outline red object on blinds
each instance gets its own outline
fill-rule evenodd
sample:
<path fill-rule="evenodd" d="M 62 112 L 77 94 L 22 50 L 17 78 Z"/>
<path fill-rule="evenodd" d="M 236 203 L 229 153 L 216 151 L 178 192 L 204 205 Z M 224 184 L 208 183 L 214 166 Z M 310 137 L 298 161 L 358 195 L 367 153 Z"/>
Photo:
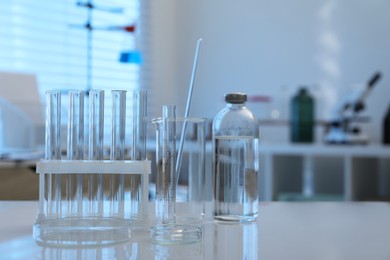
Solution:
<path fill-rule="evenodd" d="M 124 25 L 123 30 L 127 32 L 131 32 L 131 33 L 135 31 L 135 26 L 133 25 L 128 25 L 130 26 L 125 26 Z"/>

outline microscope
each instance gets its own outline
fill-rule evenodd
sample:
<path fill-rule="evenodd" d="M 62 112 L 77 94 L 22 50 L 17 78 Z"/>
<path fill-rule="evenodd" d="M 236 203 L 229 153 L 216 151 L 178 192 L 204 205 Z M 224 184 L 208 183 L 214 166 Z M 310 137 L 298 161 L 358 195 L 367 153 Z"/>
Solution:
<path fill-rule="evenodd" d="M 362 131 L 357 123 L 364 121 L 359 115 L 365 108 L 364 102 L 381 77 L 381 73 L 377 71 L 363 87 L 354 90 L 339 100 L 339 101 L 331 112 L 330 121 L 327 125 L 328 130 L 324 139 L 325 143 L 334 144 L 368 144 L 368 138 Z"/>

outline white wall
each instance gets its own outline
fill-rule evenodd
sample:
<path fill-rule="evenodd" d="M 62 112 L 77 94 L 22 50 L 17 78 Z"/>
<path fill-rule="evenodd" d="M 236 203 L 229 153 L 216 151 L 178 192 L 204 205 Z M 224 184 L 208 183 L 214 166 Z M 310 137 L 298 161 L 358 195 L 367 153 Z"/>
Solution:
<path fill-rule="evenodd" d="M 281 99 L 281 92 L 287 101 L 299 85 L 305 84 L 310 86 L 317 99 L 317 115 L 319 119 L 326 119 L 330 109 L 341 95 L 348 91 L 354 83 L 365 83 L 377 69 L 382 71 L 383 77 L 367 100 L 367 109 L 364 114 L 371 116 L 371 123 L 365 126 L 372 140 L 378 142 L 381 138 L 381 124 L 384 113 L 390 102 L 390 1 L 386 0 L 321 0 L 317 1 L 307 0 L 247 0 L 243 1 L 223 0 L 173 0 L 155 1 L 151 0 L 152 13 L 149 19 L 150 23 L 151 57 L 144 67 L 150 70 L 152 76 L 148 82 L 150 89 L 150 101 L 154 103 L 149 114 L 158 114 L 160 103 L 175 103 L 179 106 L 178 113 L 183 113 L 190 75 L 196 39 L 201 36 L 204 40 L 202 47 L 196 84 L 194 92 L 191 114 L 212 118 L 224 105 L 223 96 L 227 91 L 237 90 L 246 92 L 250 95 L 260 94 L 273 96 L 287 108 L 287 103 Z M 260 116 L 264 116 L 257 106 L 252 106 Z M 282 111 L 285 115 L 289 111 Z"/>

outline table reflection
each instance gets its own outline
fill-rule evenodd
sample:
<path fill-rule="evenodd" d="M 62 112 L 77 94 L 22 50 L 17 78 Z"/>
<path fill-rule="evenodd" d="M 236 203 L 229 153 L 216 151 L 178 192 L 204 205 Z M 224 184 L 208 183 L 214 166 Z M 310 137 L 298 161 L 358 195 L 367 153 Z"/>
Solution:
<path fill-rule="evenodd" d="M 211 221 L 207 223 L 203 223 L 203 236 L 201 242 L 184 244 L 167 245 L 152 243 L 149 232 L 145 230 L 132 233 L 132 239 L 126 242 L 109 246 L 59 246 L 55 247 L 36 244 L 38 259 L 145 259 L 166 260 L 187 259 L 191 260 L 204 259 L 259 259 L 258 236 L 258 223 L 223 223 Z"/>
<path fill-rule="evenodd" d="M 202 242 L 199 242 L 195 243 L 179 245 L 160 245 L 156 244 L 152 245 L 155 260 L 170 260 L 185 259 L 192 260 L 205 259 L 204 257 L 203 244 Z"/>
<path fill-rule="evenodd" d="M 216 223 L 213 225 L 214 231 L 213 238 L 214 244 L 213 257 L 209 259 L 258 259 L 258 229 L 256 221 L 255 223 L 234 224 L 226 223 Z"/>
<path fill-rule="evenodd" d="M 91 259 L 141 259 L 139 249 L 137 243 L 122 243 L 116 245 L 101 247 L 97 246 L 91 247 L 52 247 L 40 246 L 40 259 Z"/>

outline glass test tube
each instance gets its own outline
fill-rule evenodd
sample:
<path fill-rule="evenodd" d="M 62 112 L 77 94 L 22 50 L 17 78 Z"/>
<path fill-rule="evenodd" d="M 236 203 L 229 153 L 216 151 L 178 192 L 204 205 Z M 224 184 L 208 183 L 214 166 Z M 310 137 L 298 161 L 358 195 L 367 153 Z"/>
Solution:
<path fill-rule="evenodd" d="M 133 125 L 132 143 L 131 160 L 144 160 L 146 157 L 146 122 L 145 120 L 147 116 L 147 90 L 134 90 L 133 93 L 133 107 L 132 111 Z"/>
<path fill-rule="evenodd" d="M 159 224 L 175 224 L 175 214 L 176 192 L 176 146 L 176 107 L 173 105 L 167 105 L 162 107 L 162 117 L 161 122 L 158 123 L 157 128 L 157 142 L 156 161 L 157 165 L 156 186 L 156 213 Z"/>
<path fill-rule="evenodd" d="M 61 91 L 46 91 L 46 121 L 45 144 L 45 160 L 60 160 L 61 158 L 60 130 L 61 126 Z M 56 213 L 56 212 L 60 214 L 61 205 L 61 201 L 62 185 L 61 176 L 56 174 L 46 174 L 44 182 L 45 184 L 45 191 L 44 193 L 45 201 L 47 201 L 46 210 L 46 216 L 51 216 Z"/>
<path fill-rule="evenodd" d="M 126 91 L 120 90 L 112 90 L 112 141 L 110 155 L 110 160 L 125 160 L 125 127 L 126 105 Z M 110 205 L 111 215 L 119 215 L 123 216 L 124 212 L 124 174 L 117 174 L 113 173 L 110 177 Z"/>
<path fill-rule="evenodd" d="M 103 153 L 104 131 L 104 90 L 91 90 L 89 93 L 89 141 L 88 160 L 103 160 Z M 103 216 L 103 174 L 90 174 L 88 181 L 88 194 L 90 203 L 89 210 L 91 215 Z"/>
<path fill-rule="evenodd" d="M 67 152 L 67 160 L 83 160 L 84 146 L 84 95 L 82 91 L 73 90 L 68 92 L 69 98 L 69 114 L 68 119 Z M 66 180 L 66 195 L 68 203 L 68 210 L 71 215 L 81 216 L 83 211 L 83 174 L 68 174 Z"/>
<path fill-rule="evenodd" d="M 131 160 L 142 160 L 146 159 L 146 121 L 145 121 L 147 114 L 147 90 L 134 90 L 133 93 L 132 122 L 132 135 L 130 148 L 131 150 Z M 149 194 L 142 194 L 142 181 L 143 175 L 135 174 L 130 176 L 130 211 L 133 216 L 141 215 L 142 205 L 142 196 L 146 196 Z"/>

